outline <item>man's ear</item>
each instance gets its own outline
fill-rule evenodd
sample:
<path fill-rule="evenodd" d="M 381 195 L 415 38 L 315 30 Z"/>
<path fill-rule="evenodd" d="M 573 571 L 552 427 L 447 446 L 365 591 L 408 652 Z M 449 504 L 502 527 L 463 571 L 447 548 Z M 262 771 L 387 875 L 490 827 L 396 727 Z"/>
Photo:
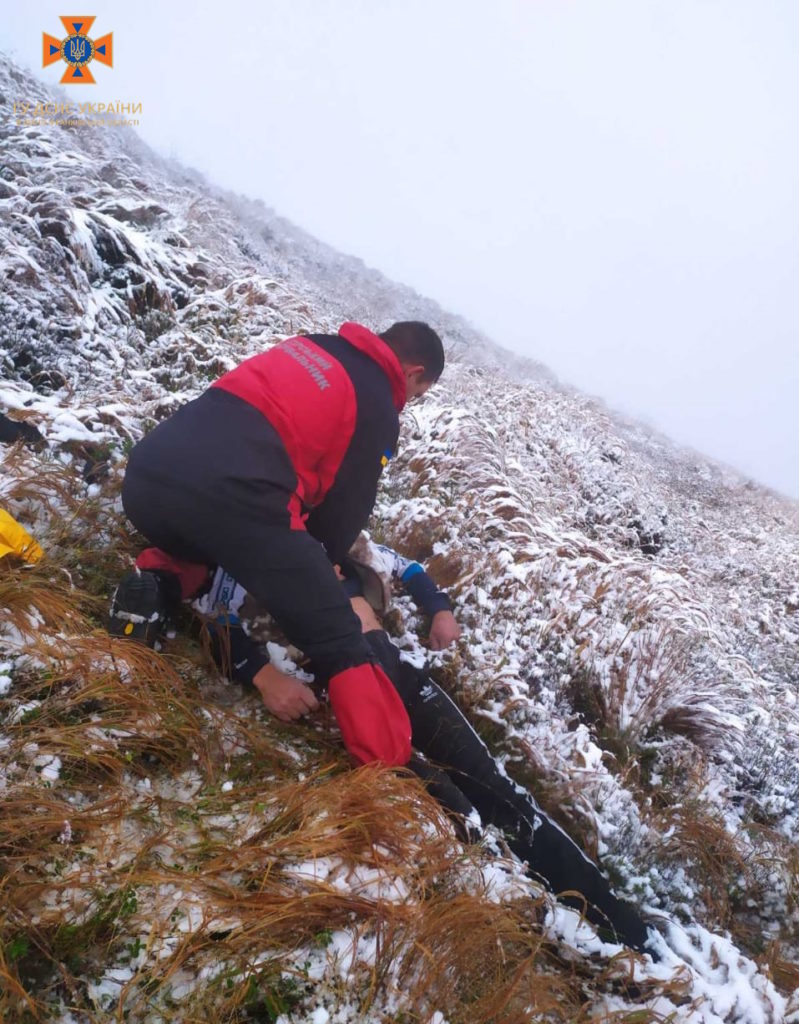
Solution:
<path fill-rule="evenodd" d="M 425 379 L 424 378 L 425 367 L 421 364 L 413 364 L 403 363 L 402 366 L 406 379 L 415 378 L 419 380 Z"/>

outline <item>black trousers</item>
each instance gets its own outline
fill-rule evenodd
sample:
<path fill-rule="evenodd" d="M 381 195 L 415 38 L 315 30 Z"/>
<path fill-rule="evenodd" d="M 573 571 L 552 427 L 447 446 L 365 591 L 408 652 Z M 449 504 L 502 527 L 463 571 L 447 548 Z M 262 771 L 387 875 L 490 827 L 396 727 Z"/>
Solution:
<path fill-rule="evenodd" d="M 223 565 L 276 620 L 286 637 L 319 665 L 321 674 L 328 676 L 373 659 L 362 637 L 360 623 L 340 585 L 322 545 L 302 529 L 292 529 L 289 505 L 297 478 L 277 433 L 256 409 L 219 389 L 212 389 L 180 409 L 143 438 L 131 451 L 122 490 L 123 507 L 130 521 L 154 545 L 175 558 L 210 565 Z"/>
<path fill-rule="evenodd" d="M 585 912 L 588 920 L 598 927 L 610 927 L 625 944 L 641 950 L 647 938 L 646 926 L 632 906 L 618 899 L 600 869 L 555 822 L 544 813 L 529 793 L 510 779 L 501 769 L 459 708 L 427 674 L 402 660 L 397 649 L 383 631 L 370 631 L 364 637 L 401 695 L 412 725 L 412 745 L 427 761 L 414 760 L 411 765 L 428 782 L 431 793 L 449 810 L 466 817 L 474 807 L 483 822 L 499 828 L 513 853 L 528 864 L 528 870 L 556 894 L 577 890 L 584 898 L 565 896 L 563 901 Z"/>

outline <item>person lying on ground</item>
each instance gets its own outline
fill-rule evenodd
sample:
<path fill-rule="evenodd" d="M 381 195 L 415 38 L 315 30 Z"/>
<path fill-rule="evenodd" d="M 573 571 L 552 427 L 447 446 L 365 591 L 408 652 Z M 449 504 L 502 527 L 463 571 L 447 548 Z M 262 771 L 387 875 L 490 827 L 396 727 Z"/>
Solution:
<path fill-rule="evenodd" d="M 531 794 L 508 777 L 455 703 L 426 671 L 405 660 L 386 632 L 363 590 L 370 590 L 370 578 L 362 563 L 344 560 L 341 585 L 361 623 L 365 641 L 398 692 L 411 722 L 413 751 L 407 766 L 425 781 L 430 792 L 461 827 L 467 822 L 491 825 L 500 831 L 512 852 L 527 865 L 528 872 L 569 905 L 585 913 L 586 920 L 637 951 L 644 952 L 649 938 L 647 926 L 634 906 L 619 899 L 597 865 L 579 847 L 539 806 Z M 197 607 L 209 617 L 215 660 L 225 675 L 244 684 L 252 683 L 263 694 L 269 690 L 268 678 L 277 672 L 258 642 L 243 629 L 241 614 L 247 600 L 246 591 L 220 567 L 209 590 Z M 441 593 L 419 565 L 409 578 L 424 577 L 428 614 Z M 324 679 L 312 663 L 317 691 L 324 690 Z M 317 698 L 310 686 L 306 688 L 310 697 L 308 713 L 317 707 Z M 390 560 L 402 558 L 385 548 Z"/>
<path fill-rule="evenodd" d="M 215 649 L 215 659 L 225 658 L 231 667 L 229 674 L 238 682 L 251 683 L 258 689 L 268 710 L 282 721 L 293 721 L 316 709 L 318 705 L 312 690 L 296 678 L 270 665 L 266 648 L 251 639 L 242 625 L 242 609 L 249 604 L 249 618 L 255 614 L 257 605 L 231 575 L 222 569 L 217 569 L 204 592 L 193 601 L 193 608 L 206 618 Z M 399 582 L 430 623 L 428 643 L 433 650 L 441 650 L 458 640 L 461 634 L 448 595 L 438 587 L 419 562 L 406 558 L 387 546 L 374 544 L 361 535 L 342 561 L 346 574 L 342 573 L 340 564 L 335 568 L 345 594 L 360 601 L 363 608 L 368 607 L 363 594 L 368 591 L 371 604 L 385 612 L 390 604 L 390 581 Z M 221 610 L 220 629 L 214 629 L 215 610 L 218 606 Z"/>
<path fill-rule="evenodd" d="M 155 546 L 137 561 L 139 571 L 125 577 L 115 592 L 109 622 L 110 633 L 120 636 L 148 635 L 151 624 L 158 626 L 165 601 L 159 571 L 201 583 L 209 566 L 224 565 L 275 619 L 290 642 L 323 668 L 329 683 L 329 697 L 348 749 L 360 760 L 404 765 L 410 755 L 411 723 L 394 687 L 364 641 L 360 624 L 332 571 L 370 518 L 380 474 L 397 447 L 400 412 L 408 400 L 423 395 L 444 371 L 444 349 L 438 334 L 424 322 L 396 323 L 379 335 L 357 323 L 344 323 L 335 335 L 319 334 L 290 338 L 240 364 L 146 435 L 131 451 L 121 492 L 128 519 Z"/>
<path fill-rule="evenodd" d="M 358 579 L 364 598 L 383 615 L 388 611 L 392 600 L 392 583 L 399 583 L 430 622 L 428 642 L 431 649 L 436 651 L 445 649 L 460 638 L 461 630 L 452 612 L 452 604 L 447 594 L 441 590 L 420 563 L 404 556 L 388 546 L 373 542 L 366 533 L 361 533 L 350 549 L 344 562 L 338 566 L 338 576 L 342 575 L 342 564 L 347 571 L 343 575 Z"/>

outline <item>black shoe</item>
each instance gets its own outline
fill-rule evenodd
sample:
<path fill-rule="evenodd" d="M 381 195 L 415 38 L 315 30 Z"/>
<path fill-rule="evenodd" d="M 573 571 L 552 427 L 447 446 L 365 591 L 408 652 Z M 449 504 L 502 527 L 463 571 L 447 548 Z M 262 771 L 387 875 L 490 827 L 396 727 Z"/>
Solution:
<path fill-rule="evenodd" d="M 167 603 L 159 576 L 151 571 L 136 569 L 123 577 L 113 596 L 110 608 L 108 630 L 112 636 L 132 639 L 152 648 L 164 632 L 168 612 Z"/>
<path fill-rule="evenodd" d="M 651 930 L 651 926 L 645 921 L 636 907 L 624 900 L 616 900 L 611 922 L 611 926 L 616 935 L 617 940 L 626 946 L 640 953 L 648 953 L 656 963 L 660 959 L 659 955 L 648 946 Z"/>

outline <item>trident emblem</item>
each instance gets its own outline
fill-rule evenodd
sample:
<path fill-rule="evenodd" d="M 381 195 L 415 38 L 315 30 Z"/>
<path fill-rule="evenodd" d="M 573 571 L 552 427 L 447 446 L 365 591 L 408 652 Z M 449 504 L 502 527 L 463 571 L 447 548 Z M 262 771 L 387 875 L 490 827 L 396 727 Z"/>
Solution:
<path fill-rule="evenodd" d="M 61 20 L 68 34 L 63 41 L 43 32 L 43 68 L 61 60 L 65 61 L 68 66 L 60 80 L 61 84 L 94 84 L 95 80 L 89 67 L 90 63 L 95 60 L 108 66 L 113 67 L 113 32 L 93 41 L 88 35 L 96 16 L 61 16 Z"/>
<path fill-rule="evenodd" d="M 68 46 L 67 50 L 68 54 L 67 60 L 71 64 L 78 64 L 85 63 L 87 59 L 87 50 L 88 52 L 87 40 L 79 37 L 74 37 L 67 40 Z"/>

